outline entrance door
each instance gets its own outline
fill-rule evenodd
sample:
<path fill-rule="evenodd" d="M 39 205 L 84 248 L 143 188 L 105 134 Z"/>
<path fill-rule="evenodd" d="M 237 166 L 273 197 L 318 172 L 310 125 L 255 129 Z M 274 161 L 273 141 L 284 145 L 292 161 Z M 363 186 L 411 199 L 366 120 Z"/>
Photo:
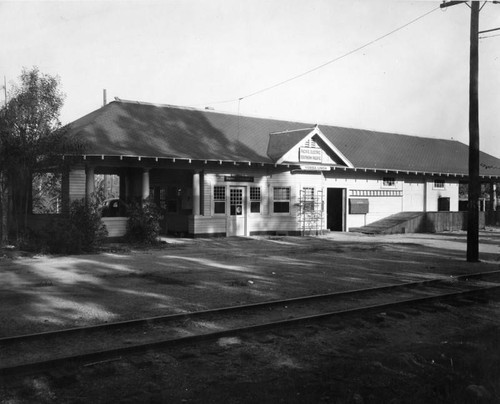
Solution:
<path fill-rule="evenodd" d="M 228 236 L 246 236 L 246 208 L 245 187 L 230 187 L 230 206 L 228 220 L 227 230 Z"/>
<path fill-rule="evenodd" d="M 345 189 L 341 188 L 327 188 L 327 228 L 332 231 L 345 231 L 344 217 L 345 219 L 345 205 L 344 201 Z"/>

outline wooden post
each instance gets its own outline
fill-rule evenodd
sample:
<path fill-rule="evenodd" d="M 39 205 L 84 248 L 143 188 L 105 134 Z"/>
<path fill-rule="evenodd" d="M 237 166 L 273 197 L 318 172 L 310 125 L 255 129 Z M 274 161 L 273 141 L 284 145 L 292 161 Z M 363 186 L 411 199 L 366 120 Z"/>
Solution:
<path fill-rule="evenodd" d="M 200 215 L 200 173 L 196 170 L 193 175 L 193 189 L 192 198 L 193 208 L 192 212 L 194 216 Z"/>
<path fill-rule="evenodd" d="M 471 1 L 470 52 L 469 112 L 469 175 L 468 198 L 468 215 L 467 238 L 467 262 L 479 262 L 479 203 L 480 190 L 479 167 L 479 147 L 478 82 L 478 41 L 479 11 L 480 5 L 479 1 Z"/>
<path fill-rule="evenodd" d="M 493 180 L 491 180 L 489 184 L 489 198 L 490 202 L 488 211 L 493 212 L 495 209 L 496 204 L 495 197 L 495 184 Z"/>
<path fill-rule="evenodd" d="M 95 182 L 94 167 L 90 165 L 86 165 L 86 180 L 85 197 L 85 201 L 88 203 L 90 200 L 91 195 L 94 193 L 95 189 Z"/>
<path fill-rule="evenodd" d="M 149 173 L 150 169 L 149 168 L 145 168 L 143 169 L 142 180 L 142 200 L 146 200 L 149 196 L 150 190 L 150 184 Z"/>

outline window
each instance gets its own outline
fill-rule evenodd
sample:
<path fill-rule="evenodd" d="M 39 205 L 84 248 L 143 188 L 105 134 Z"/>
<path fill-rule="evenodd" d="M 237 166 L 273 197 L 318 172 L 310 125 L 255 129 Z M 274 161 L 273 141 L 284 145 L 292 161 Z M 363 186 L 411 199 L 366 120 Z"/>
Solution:
<path fill-rule="evenodd" d="M 304 143 L 304 147 L 311 148 L 319 148 L 319 145 L 311 138 Z"/>
<path fill-rule="evenodd" d="M 58 173 L 44 172 L 46 173 L 36 173 L 33 175 L 32 186 L 32 214 L 57 214 L 61 213 L 62 204 L 61 201 L 62 194 L 61 181 L 62 176 Z"/>
<path fill-rule="evenodd" d="M 226 190 L 225 186 L 214 186 L 214 214 L 225 214 L 226 208 Z"/>
<path fill-rule="evenodd" d="M 436 179 L 435 181 L 434 179 L 434 188 L 439 189 L 444 189 L 445 187 L 445 181 L 440 179 Z"/>
<path fill-rule="evenodd" d="M 383 177 L 383 187 L 395 187 L 396 183 L 395 178 L 393 177 Z"/>
<path fill-rule="evenodd" d="M 275 187 L 273 190 L 273 209 L 274 213 L 290 213 L 290 187 Z"/>
<path fill-rule="evenodd" d="M 304 212 L 313 212 L 314 210 L 314 188 L 308 187 L 304 187 L 302 193 L 302 204 Z"/>
<path fill-rule="evenodd" d="M 261 191 L 260 187 L 250 187 L 250 212 L 253 213 L 260 213 L 261 209 Z"/>
<path fill-rule="evenodd" d="M 150 193 L 149 197 L 163 212 L 176 213 L 177 211 L 177 202 L 178 198 L 177 193 L 177 187 L 169 187 L 168 189 L 165 187 L 150 187 Z"/>

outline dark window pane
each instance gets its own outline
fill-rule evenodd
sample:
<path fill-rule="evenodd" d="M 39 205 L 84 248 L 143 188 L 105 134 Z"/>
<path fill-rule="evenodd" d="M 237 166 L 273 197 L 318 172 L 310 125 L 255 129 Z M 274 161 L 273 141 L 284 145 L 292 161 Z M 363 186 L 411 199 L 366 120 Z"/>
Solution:
<path fill-rule="evenodd" d="M 251 202 L 251 213 L 260 213 L 260 202 Z"/>
<path fill-rule="evenodd" d="M 289 211 L 289 202 L 274 202 L 274 212 L 277 213 L 288 213 Z"/>
<path fill-rule="evenodd" d="M 224 214 L 225 212 L 225 202 L 214 202 L 214 213 L 217 214 Z"/>

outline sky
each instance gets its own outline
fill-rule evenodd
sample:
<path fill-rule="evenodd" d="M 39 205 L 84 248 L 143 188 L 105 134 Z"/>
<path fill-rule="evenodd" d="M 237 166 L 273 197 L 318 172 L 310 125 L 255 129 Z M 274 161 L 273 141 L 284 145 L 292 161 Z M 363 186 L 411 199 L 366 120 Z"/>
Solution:
<path fill-rule="evenodd" d="M 270 0 L 58 1 L 0 1 L 2 56 L 0 60 L 0 77 L 5 75 L 8 88 L 17 81 L 23 68 L 39 67 L 40 71 L 60 78 L 62 90 L 66 95 L 60 121 L 68 123 L 101 107 L 105 88 L 108 102 L 117 97 L 121 99 L 202 108 L 211 107 L 218 111 L 403 134 L 456 140 L 469 144 L 468 118 L 470 9 L 465 4 L 439 9 L 440 0 Z M 480 149 L 500 158 L 500 31 L 493 31 L 480 40 L 479 61 Z M 500 4 L 486 3 L 480 14 L 480 31 L 500 27 Z M 261 91 L 323 65 L 314 71 L 265 91 Z M 398 31 L 393 31 L 431 11 L 432 12 Z"/>

